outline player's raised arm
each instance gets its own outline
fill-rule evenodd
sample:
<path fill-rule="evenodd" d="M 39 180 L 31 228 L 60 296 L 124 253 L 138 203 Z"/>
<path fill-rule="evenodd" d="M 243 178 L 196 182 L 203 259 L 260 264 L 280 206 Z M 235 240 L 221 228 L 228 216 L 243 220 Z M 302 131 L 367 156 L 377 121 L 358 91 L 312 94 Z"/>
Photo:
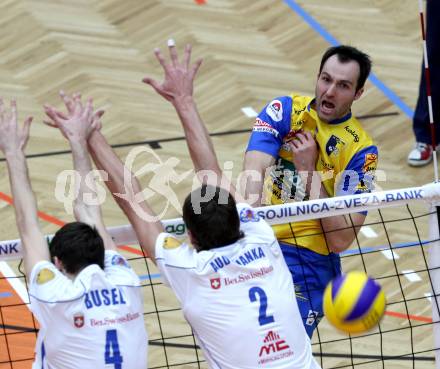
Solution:
<path fill-rule="evenodd" d="M 155 263 L 155 243 L 158 235 L 164 231 L 162 224 L 155 216 L 155 215 L 144 198 L 143 200 L 141 188 L 137 179 L 129 169 L 125 167 L 122 162 L 105 139 L 101 132 L 97 131 L 90 136 L 88 143 L 88 147 L 96 166 L 100 169 L 106 171 L 108 175 L 108 179 L 106 183 L 116 202 L 126 215 L 135 231 L 139 242 L 145 253 L 149 255 L 152 261 Z"/>
<path fill-rule="evenodd" d="M 48 105 L 45 105 L 45 111 L 48 116 L 61 131 L 64 136 L 68 139 L 72 152 L 74 168 L 76 172 L 75 185 L 75 192 L 77 195 L 74 201 L 74 211 L 76 219 L 89 225 L 96 228 L 103 239 L 105 248 L 111 250 L 116 250 L 116 247 L 111 237 L 108 233 L 103 223 L 100 205 L 95 197 L 97 192 L 94 178 L 91 180 L 85 180 L 92 177 L 92 168 L 90 159 L 87 150 L 87 140 L 90 135 L 97 127 L 99 121 L 93 119 L 93 113 L 92 100 L 90 99 L 83 106 L 80 96 L 76 95 L 73 99 L 67 98 L 62 92 L 60 96 L 64 99 L 67 109 L 67 113 L 63 113 Z"/>
<path fill-rule="evenodd" d="M 179 61 L 175 44 L 173 40 L 169 40 L 168 44 L 170 55 L 170 61 L 166 61 L 159 49 L 154 50 L 156 57 L 163 68 L 164 72 L 164 79 L 161 83 L 149 77 L 144 78 L 143 82 L 153 87 L 155 91 L 163 97 L 173 105 L 179 117 L 183 127 L 188 147 L 193 163 L 196 172 L 205 171 L 212 171 L 212 178 L 205 178 L 209 184 L 223 187 L 233 194 L 238 201 L 244 201 L 227 178 L 223 176 L 220 168 L 210 136 L 200 116 L 195 102 L 193 96 L 193 81 L 202 62 L 201 58 L 192 64 L 190 63 L 191 55 L 191 44 L 185 47 L 183 59 Z"/>
<path fill-rule="evenodd" d="M 106 184 L 118 204 L 127 216 L 135 231 L 140 244 L 143 249 L 151 258 L 155 263 L 155 243 L 158 235 L 164 231 L 163 227 L 160 221 L 146 221 L 142 215 L 148 214 L 148 220 L 154 218 L 154 214 L 146 202 L 142 197 L 141 189 L 137 180 L 134 176 L 123 164 L 99 130 L 101 124 L 100 119 L 104 112 L 100 109 L 92 115 L 90 124 L 97 128 L 93 130 L 88 137 L 87 146 L 89 152 L 98 169 L 103 170 L 107 173 L 108 177 Z M 61 92 L 61 95 L 67 108 L 70 113 L 74 113 L 76 96 L 70 97 Z M 58 119 L 62 118 L 63 114 L 58 112 L 54 112 L 59 116 Z M 69 132 L 62 130 L 65 137 Z"/>
<path fill-rule="evenodd" d="M 17 225 L 24 250 L 24 256 L 26 275 L 30 276 L 32 269 L 37 262 L 44 260 L 50 260 L 48 245 L 38 224 L 36 200 L 31 187 L 24 151 L 29 137 L 29 130 L 32 117 L 27 117 L 22 127 L 17 124 L 17 111 L 16 102 L 12 99 L 10 112 L 5 108 L 3 100 L 0 98 L 0 150 L 4 153 L 8 167 L 11 190 L 13 194 Z"/>

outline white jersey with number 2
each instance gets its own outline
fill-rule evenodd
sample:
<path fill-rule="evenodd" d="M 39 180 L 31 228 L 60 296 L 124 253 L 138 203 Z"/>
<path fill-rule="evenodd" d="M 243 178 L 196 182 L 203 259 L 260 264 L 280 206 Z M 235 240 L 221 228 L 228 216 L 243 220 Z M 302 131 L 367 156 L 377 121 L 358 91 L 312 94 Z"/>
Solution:
<path fill-rule="evenodd" d="M 31 308 L 40 324 L 40 330 L 37 341 L 36 356 L 33 369 L 76 369 L 80 368 L 107 369 L 147 369 L 147 350 L 148 340 L 144 324 L 142 299 L 139 279 L 123 257 L 115 251 L 105 251 L 105 271 L 97 265 L 91 265 L 83 269 L 73 281 L 60 272 L 52 263 L 45 261 L 36 264 L 31 273 L 29 294 L 31 301 Z"/>
<path fill-rule="evenodd" d="M 156 259 L 165 283 L 173 289 L 181 303 L 184 316 L 192 327 L 211 369 L 253 369 L 257 368 L 290 369 L 320 369 L 312 355 L 311 344 L 304 328 L 297 304 L 291 275 L 284 260 L 278 243 L 270 226 L 247 205 L 240 204 L 237 208 L 239 212 L 244 237 L 235 243 L 224 247 L 198 252 L 185 243 L 181 243 L 170 234 L 162 233 L 158 238 L 156 244 Z"/>

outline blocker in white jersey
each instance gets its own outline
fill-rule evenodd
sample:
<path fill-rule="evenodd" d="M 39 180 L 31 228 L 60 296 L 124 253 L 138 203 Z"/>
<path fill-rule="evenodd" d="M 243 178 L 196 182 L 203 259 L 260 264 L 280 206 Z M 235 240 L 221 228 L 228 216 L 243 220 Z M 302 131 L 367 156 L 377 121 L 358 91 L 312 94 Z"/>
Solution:
<path fill-rule="evenodd" d="M 63 274 L 49 261 L 41 261 L 33 268 L 30 280 L 31 307 L 41 326 L 37 343 L 37 354 L 33 369 L 73 369 L 82 368 L 147 369 L 147 350 L 148 340 L 143 318 L 143 306 L 139 279 L 127 262 L 120 254 L 114 251 L 105 251 L 104 271 L 96 264 L 90 265 L 83 269 L 73 281 Z"/>
<path fill-rule="evenodd" d="M 182 243 L 171 235 L 166 233 L 159 234 L 156 244 L 156 261 L 165 282 L 173 289 L 181 303 L 184 316 L 192 327 L 211 369 L 241 369 L 266 368 L 289 369 L 315 369 L 319 367 L 312 355 L 310 340 L 305 331 L 296 301 L 293 282 L 277 241 L 270 226 L 247 205 L 239 204 L 237 208 L 240 216 L 240 229 L 245 235 L 236 242 L 230 245 L 197 252 L 186 243 Z"/>

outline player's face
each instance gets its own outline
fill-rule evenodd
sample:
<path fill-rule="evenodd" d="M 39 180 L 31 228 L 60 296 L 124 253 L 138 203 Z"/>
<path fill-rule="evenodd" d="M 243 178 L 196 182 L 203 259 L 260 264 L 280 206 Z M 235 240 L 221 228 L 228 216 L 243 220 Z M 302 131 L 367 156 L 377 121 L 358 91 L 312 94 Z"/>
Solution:
<path fill-rule="evenodd" d="M 328 121 L 341 118 L 348 114 L 351 108 L 352 103 L 362 95 L 363 88 L 356 92 L 356 88 L 358 77 L 360 72 L 358 63 L 354 61 L 350 61 L 345 63 L 341 63 L 336 55 L 332 55 L 325 63 L 320 74 L 318 76 L 315 93 L 316 99 L 315 104 L 315 108 L 321 120 Z"/>

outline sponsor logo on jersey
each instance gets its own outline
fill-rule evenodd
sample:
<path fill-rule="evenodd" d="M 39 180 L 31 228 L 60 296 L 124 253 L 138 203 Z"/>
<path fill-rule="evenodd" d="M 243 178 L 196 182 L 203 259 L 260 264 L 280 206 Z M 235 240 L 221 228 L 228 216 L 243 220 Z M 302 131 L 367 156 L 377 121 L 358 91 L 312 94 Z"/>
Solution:
<path fill-rule="evenodd" d="M 377 167 L 377 154 L 371 153 L 365 155 L 365 159 L 363 167 L 363 172 L 366 172 L 375 171 Z"/>
<path fill-rule="evenodd" d="M 181 242 L 175 238 L 173 237 L 165 237 L 163 244 L 163 248 L 166 249 L 174 249 L 180 246 L 181 246 Z"/>
<path fill-rule="evenodd" d="M 284 339 L 275 331 L 271 330 L 266 335 L 264 339 L 263 344 L 260 348 L 259 355 L 259 365 L 283 359 L 294 355 L 294 353 Z"/>
<path fill-rule="evenodd" d="M 133 314 L 131 313 L 127 313 L 126 315 L 119 317 L 106 317 L 102 319 L 90 319 L 90 326 L 93 327 L 108 326 L 126 323 L 139 318 L 143 315 L 138 312 Z"/>
<path fill-rule="evenodd" d="M 243 208 L 240 212 L 240 221 L 244 223 L 251 222 L 257 222 L 259 221 L 259 217 L 258 216 L 252 209 L 248 208 Z"/>
<path fill-rule="evenodd" d="M 282 119 L 283 114 L 283 110 L 282 103 L 278 100 L 273 100 L 266 108 L 266 113 L 276 122 L 280 122 Z"/>
<path fill-rule="evenodd" d="M 279 133 L 277 130 L 268 123 L 264 121 L 259 118 L 256 118 L 256 121 L 253 127 L 253 132 L 264 132 L 269 133 L 276 137 L 278 137 Z"/>
<path fill-rule="evenodd" d="M 359 135 L 356 133 L 357 132 L 348 126 L 345 126 L 344 128 L 347 132 L 353 136 L 354 140 L 354 142 L 359 142 Z"/>
<path fill-rule="evenodd" d="M 42 285 L 54 279 L 55 277 L 55 275 L 53 271 L 47 268 L 42 268 L 44 269 L 41 269 L 37 276 L 36 280 L 37 284 Z"/>
<path fill-rule="evenodd" d="M 18 243 L 16 242 L 12 243 L 6 243 L 0 244 L 0 256 L 3 255 L 7 255 L 18 254 L 19 252 L 18 248 Z"/>
<path fill-rule="evenodd" d="M 367 185 L 364 180 L 360 180 L 360 181 L 357 185 L 355 191 L 361 193 L 371 192 L 368 186 Z"/>
<path fill-rule="evenodd" d="M 271 267 L 263 267 L 259 269 L 260 270 L 244 274 L 244 273 L 237 275 L 239 276 L 231 277 L 226 277 L 223 279 L 225 287 L 231 285 L 239 284 L 256 278 L 261 278 L 270 273 L 274 270 L 273 266 L 269 266 Z"/>
<path fill-rule="evenodd" d="M 327 142 L 326 147 L 326 151 L 327 155 L 332 156 L 336 156 L 338 155 L 340 150 L 345 144 L 342 139 L 332 134 L 330 138 Z"/>
<path fill-rule="evenodd" d="M 85 293 L 84 298 L 84 302 L 87 309 L 90 309 L 94 307 L 99 307 L 103 305 L 107 306 L 112 305 L 121 305 L 126 304 L 123 294 L 119 288 L 113 288 L 111 289 L 105 289 L 91 290 Z"/>
<path fill-rule="evenodd" d="M 295 129 L 299 129 L 299 127 L 301 127 L 305 124 L 306 120 L 304 119 L 297 119 L 299 120 L 295 120 L 291 123 L 297 128 Z"/>
<path fill-rule="evenodd" d="M 81 328 L 83 327 L 85 322 L 84 315 L 83 313 L 79 312 L 80 313 L 75 313 L 73 317 L 73 322 L 75 327 L 77 328 Z"/>
<path fill-rule="evenodd" d="M 318 324 L 322 317 L 323 316 L 320 316 L 319 312 L 311 310 L 309 310 L 307 319 L 305 323 L 307 325 L 311 326 L 315 324 L 315 323 Z"/>
<path fill-rule="evenodd" d="M 130 267 L 127 261 L 120 255 L 115 255 L 112 257 L 111 264 L 114 265 L 121 266 L 125 267 L 130 268 Z"/>
<path fill-rule="evenodd" d="M 331 171 L 335 170 L 334 169 L 334 165 L 331 164 L 324 161 L 322 157 L 321 156 L 320 160 L 322 167 L 322 171 L 325 173 Z"/>
<path fill-rule="evenodd" d="M 295 295 L 298 301 L 298 299 L 305 301 L 308 301 L 308 297 L 307 299 L 303 294 L 301 290 L 301 287 L 297 284 L 294 285 L 295 293 Z"/>
<path fill-rule="evenodd" d="M 218 278 L 211 278 L 210 280 L 210 284 L 212 289 L 216 290 L 221 288 L 221 278 L 217 277 Z"/>
<path fill-rule="evenodd" d="M 165 227 L 165 232 L 174 234 L 178 235 L 182 235 L 185 233 L 186 229 L 185 224 L 183 223 L 182 223 L 174 225 L 175 224 L 171 224 Z"/>
<path fill-rule="evenodd" d="M 297 110 L 294 106 L 294 114 L 299 115 L 306 110 L 307 106 L 305 106 L 303 107 Z"/>

